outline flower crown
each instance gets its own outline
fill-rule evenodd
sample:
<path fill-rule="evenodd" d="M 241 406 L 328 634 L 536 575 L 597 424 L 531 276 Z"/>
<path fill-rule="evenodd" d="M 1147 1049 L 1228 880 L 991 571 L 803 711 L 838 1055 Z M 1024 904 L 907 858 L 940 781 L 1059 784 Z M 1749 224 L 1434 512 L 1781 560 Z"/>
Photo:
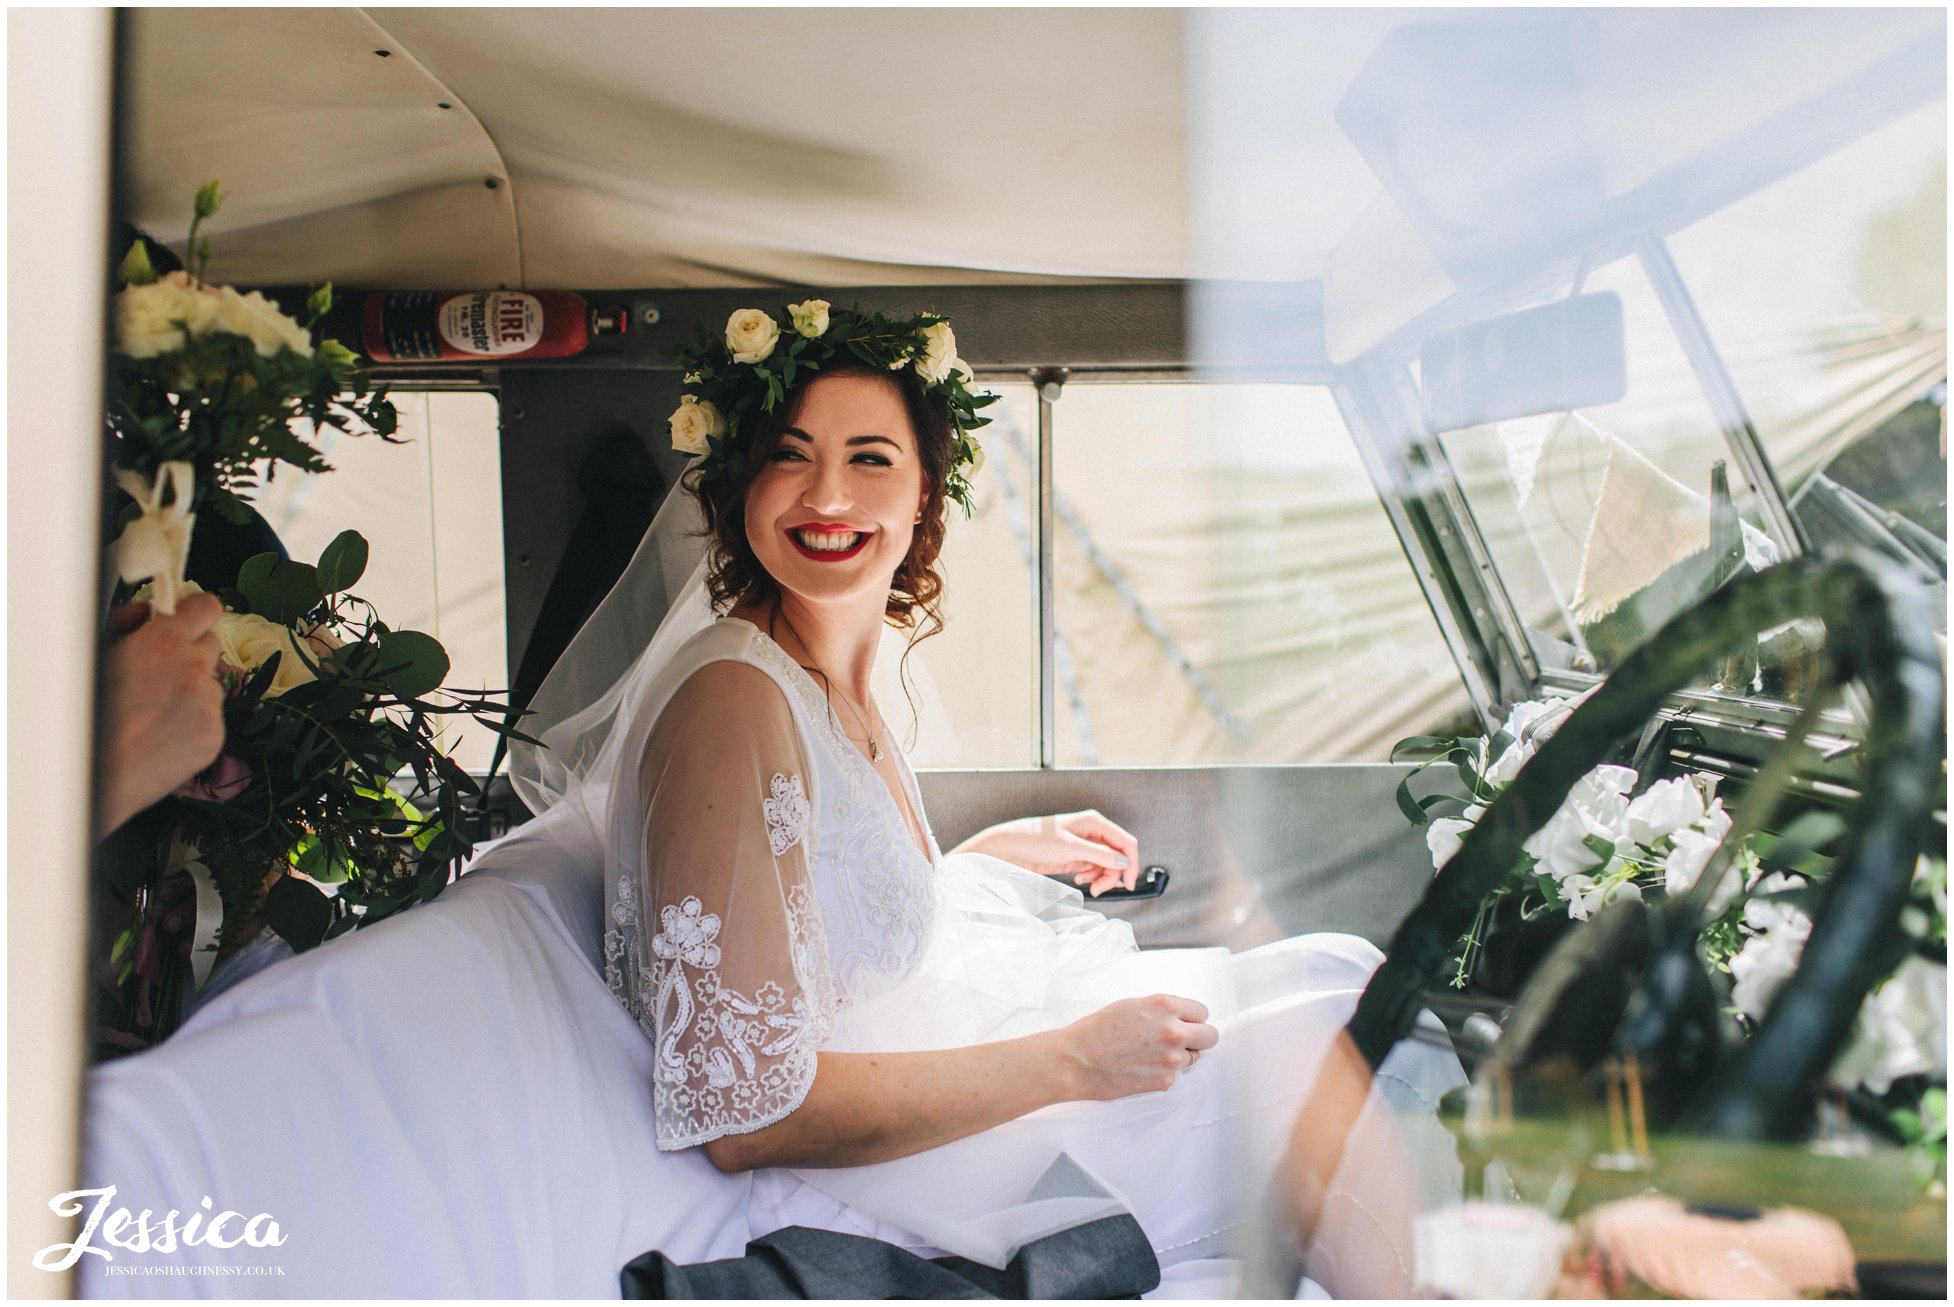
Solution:
<path fill-rule="evenodd" d="M 698 345 L 676 347 L 673 353 L 685 371 L 682 401 L 670 420 L 674 449 L 701 456 L 701 481 L 739 475 L 745 465 L 737 437 L 758 413 L 771 413 L 797 385 L 804 385 L 837 357 L 850 357 L 869 367 L 897 371 L 909 366 L 924 384 L 925 394 L 948 418 L 954 434 L 945 494 L 962 506 L 967 517 L 974 511 L 968 476 L 982 467 L 983 451 L 970 432 L 989 422 L 975 411 L 996 401 L 997 395 L 977 393 L 974 372 L 957 356 L 954 336 L 947 319 L 931 312 L 900 320 L 853 310 L 832 311 L 828 301 L 813 299 L 785 307 L 781 320 L 758 308 L 739 309 L 729 317 L 721 340 L 715 341 L 701 325 Z"/>

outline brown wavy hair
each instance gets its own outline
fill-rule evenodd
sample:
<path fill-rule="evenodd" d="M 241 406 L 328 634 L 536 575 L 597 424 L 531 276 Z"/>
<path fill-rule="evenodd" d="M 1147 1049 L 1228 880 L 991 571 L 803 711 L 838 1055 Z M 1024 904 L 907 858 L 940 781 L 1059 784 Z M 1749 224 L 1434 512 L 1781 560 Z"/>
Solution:
<path fill-rule="evenodd" d="M 761 414 L 739 436 L 745 463 L 736 475 L 704 480 L 696 469 L 680 482 L 700 505 L 709 543 L 706 585 L 715 612 L 723 614 L 737 605 L 779 600 L 779 586 L 754 553 L 746 533 L 744 511 L 746 495 L 782 441 L 785 431 L 797 422 L 811 387 L 836 376 L 865 376 L 897 390 L 913 430 L 924 475 L 927 500 L 906 557 L 893 576 L 886 606 L 887 620 L 910 632 L 901 667 L 906 678 L 907 655 L 920 641 L 943 631 L 940 605 L 944 582 L 936 567 L 947 529 L 947 490 L 955 434 L 948 415 L 930 398 L 912 368 L 890 373 L 851 361 L 824 368 L 816 378 L 796 388 L 773 414 Z"/>

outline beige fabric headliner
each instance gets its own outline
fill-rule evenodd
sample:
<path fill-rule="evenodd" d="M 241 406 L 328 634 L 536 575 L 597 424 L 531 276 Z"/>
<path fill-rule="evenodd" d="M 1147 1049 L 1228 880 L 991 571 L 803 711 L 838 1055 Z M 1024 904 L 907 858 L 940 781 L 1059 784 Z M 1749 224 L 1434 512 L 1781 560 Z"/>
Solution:
<path fill-rule="evenodd" d="M 220 177 L 230 198 L 211 227 L 218 275 L 241 282 L 335 280 L 368 285 L 692 286 L 788 282 L 854 284 L 1175 277 L 1186 273 L 1181 14 L 1173 10 L 560 10 L 459 8 L 404 10 L 143 9 L 131 13 L 134 212 L 141 226 L 169 242 L 182 239 L 195 186 Z"/>

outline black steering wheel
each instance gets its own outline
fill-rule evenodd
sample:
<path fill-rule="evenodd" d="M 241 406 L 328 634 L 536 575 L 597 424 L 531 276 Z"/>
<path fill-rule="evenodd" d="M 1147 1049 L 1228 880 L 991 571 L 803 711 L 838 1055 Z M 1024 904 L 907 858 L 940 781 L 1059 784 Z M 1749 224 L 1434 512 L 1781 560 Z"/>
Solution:
<path fill-rule="evenodd" d="M 1758 1033 L 1690 1095 L 1689 1128 L 1727 1138 L 1758 1139 L 1788 1136 L 1806 1119 L 1811 1089 L 1846 1039 L 1865 994 L 1891 967 L 1890 942 L 1908 898 L 1914 866 L 1940 791 L 1945 753 L 1944 686 L 1931 599 L 1912 576 L 1877 554 L 1809 555 L 1738 579 L 1671 621 L 1628 656 L 1600 688 L 1574 711 L 1484 814 L 1395 933 L 1346 1030 L 1372 1069 L 1410 1029 L 1425 995 L 1486 894 L 1499 886 L 1522 853 L 1522 844 L 1557 811 L 1577 781 L 1649 721 L 1667 698 L 1745 640 L 1795 619 L 1814 616 L 1825 622 L 1825 687 L 1858 680 L 1870 701 L 1872 715 L 1860 750 L 1862 781 L 1832 873 L 1822 883 L 1800 969 L 1781 987 Z M 1612 1034 L 1632 996 L 1596 996 L 1592 1022 Z M 1668 907 L 1672 915 L 1701 901 L 1693 896 Z M 1562 998 L 1579 1001 L 1583 990 L 1563 987 Z M 1690 942 L 1701 922 L 1682 923 Z M 1581 931 L 1565 945 L 1579 949 Z"/>

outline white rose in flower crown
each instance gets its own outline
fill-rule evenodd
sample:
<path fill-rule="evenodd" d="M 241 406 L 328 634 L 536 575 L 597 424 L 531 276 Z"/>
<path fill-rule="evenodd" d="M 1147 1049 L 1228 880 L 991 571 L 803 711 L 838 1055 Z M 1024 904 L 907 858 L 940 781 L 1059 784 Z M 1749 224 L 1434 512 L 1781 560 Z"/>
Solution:
<path fill-rule="evenodd" d="M 774 352 L 779 336 L 779 325 L 764 310 L 752 308 L 735 311 L 729 318 L 725 330 L 725 343 L 736 363 L 755 364 L 765 360 Z"/>
<path fill-rule="evenodd" d="M 826 332 L 830 323 L 830 302 L 823 300 L 812 299 L 787 307 L 794 328 L 799 335 L 808 338 L 818 338 Z"/>
<path fill-rule="evenodd" d="M 704 454 L 710 451 L 710 441 L 725 436 L 726 428 L 724 417 L 712 403 L 687 394 L 669 420 L 673 449 L 690 454 Z"/>
<path fill-rule="evenodd" d="M 1628 834 L 1638 843 L 1652 847 L 1659 839 L 1701 822 L 1705 816 L 1704 800 L 1700 789 L 1691 777 L 1680 777 L 1657 782 L 1630 803 L 1626 812 Z"/>
<path fill-rule="evenodd" d="M 954 333 L 947 322 L 937 322 L 923 329 L 924 346 L 922 354 L 914 360 L 917 374 L 930 384 L 940 383 L 948 377 L 957 355 Z"/>
<path fill-rule="evenodd" d="M 971 462 L 968 475 L 972 475 L 981 470 L 984 464 L 985 456 L 983 446 L 973 438 L 970 442 L 971 454 Z"/>

